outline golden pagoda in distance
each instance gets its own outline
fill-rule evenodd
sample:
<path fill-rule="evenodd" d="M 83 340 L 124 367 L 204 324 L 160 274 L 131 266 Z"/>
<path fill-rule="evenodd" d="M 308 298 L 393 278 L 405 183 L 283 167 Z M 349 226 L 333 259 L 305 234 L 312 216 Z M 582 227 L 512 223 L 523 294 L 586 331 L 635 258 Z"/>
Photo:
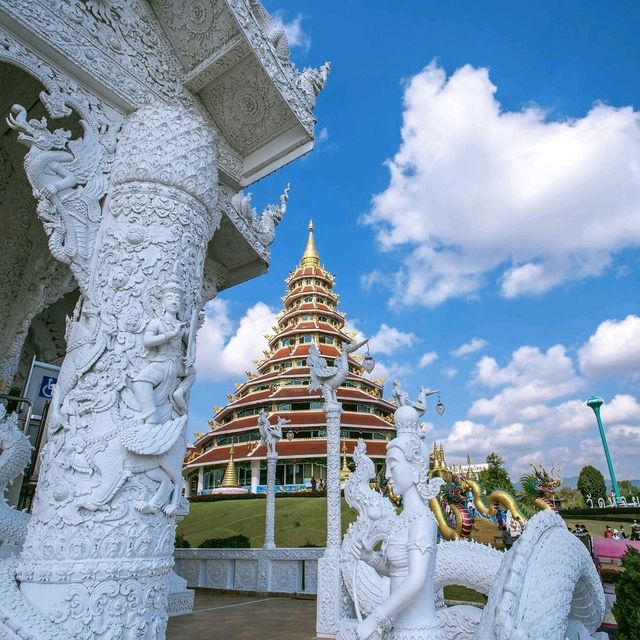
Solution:
<path fill-rule="evenodd" d="M 278 491 L 295 491 L 308 490 L 326 479 L 326 421 L 321 393 L 309 391 L 309 372 L 306 361 L 311 345 L 315 344 L 330 366 L 340 353 L 342 342 L 349 343 L 353 338 L 344 331 L 345 317 L 338 309 L 338 296 L 334 291 L 335 278 L 322 264 L 315 242 L 313 222 L 309 221 L 305 250 L 299 262 L 286 279 L 287 290 L 283 300 L 284 307 L 277 318 L 277 324 L 267 338 L 268 346 L 262 359 L 255 361 L 257 372 L 247 372 L 245 381 L 236 385 L 225 407 L 217 407 L 206 434 L 202 435 L 189 450 L 189 458 L 183 467 L 188 495 L 211 493 L 226 482 L 231 468 L 236 475 L 236 485 L 252 492 L 264 492 L 266 485 L 266 448 L 260 441 L 257 419 L 262 408 L 270 414 L 272 423 L 277 415 L 290 421 L 278 448 L 279 457 L 276 472 L 276 483 Z M 387 442 L 395 433 L 392 422 L 395 406 L 383 399 L 382 382 L 367 379 L 360 358 L 349 357 L 349 376 L 338 392 L 338 399 L 342 403 L 341 436 L 349 456 L 359 437 L 367 442 L 367 452 L 380 468 L 383 464 Z"/>

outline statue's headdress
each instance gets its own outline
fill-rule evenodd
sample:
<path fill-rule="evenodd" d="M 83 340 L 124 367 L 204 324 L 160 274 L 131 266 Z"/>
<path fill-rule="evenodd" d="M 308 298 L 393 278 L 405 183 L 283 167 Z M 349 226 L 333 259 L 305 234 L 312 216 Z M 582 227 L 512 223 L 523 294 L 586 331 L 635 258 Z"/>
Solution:
<path fill-rule="evenodd" d="M 167 280 L 163 283 L 162 288 L 162 293 L 164 294 L 169 292 L 184 293 L 184 287 L 180 281 L 179 274 L 179 267 L 177 262 L 172 273 Z"/>

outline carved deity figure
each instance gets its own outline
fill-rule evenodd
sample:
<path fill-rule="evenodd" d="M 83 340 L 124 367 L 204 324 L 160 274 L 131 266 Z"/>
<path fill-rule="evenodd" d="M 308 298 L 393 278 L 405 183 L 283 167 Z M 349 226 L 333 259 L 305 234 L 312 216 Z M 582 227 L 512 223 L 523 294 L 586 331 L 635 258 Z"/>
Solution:
<path fill-rule="evenodd" d="M 376 633 L 389 640 L 443 640 L 444 636 L 437 618 L 434 603 L 434 581 L 437 545 L 437 523 L 427 505 L 429 500 L 437 495 L 443 483 L 441 477 L 428 481 L 428 451 L 418 433 L 419 426 L 418 413 L 413 407 L 403 405 L 396 412 L 396 425 L 398 436 L 387 445 L 386 478 L 393 486 L 395 493 L 403 497 L 403 511 L 399 516 L 391 518 L 382 542 L 381 553 L 371 549 L 372 540 L 361 539 L 352 547 L 352 553 L 374 568 L 379 574 L 390 578 L 390 594 L 356 628 L 358 640 L 366 640 Z"/>
<path fill-rule="evenodd" d="M 310 381 L 309 390 L 315 390 L 321 389 L 326 404 L 338 404 L 337 389 L 346 381 L 349 371 L 348 358 L 349 354 L 355 352 L 369 341 L 366 339 L 360 342 L 352 344 L 343 343 L 341 354 L 335 361 L 335 366 L 328 366 L 326 360 L 322 358 L 315 343 L 311 345 L 307 363 L 310 369 Z"/>
<path fill-rule="evenodd" d="M 267 446 L 268 456 L 277 456 L 276 448 L 278 443 L 282 438 L 283 436 L 282 426 L 291 422 L 287 420 L 279 416 L 275 425 L 271 425 L 268 414 L 263 408 L 260 412 L 258 419 L 258 424 L 262 442 Z"/>
<path fill-rule="evenodd" d="M 191 346 L 195 333 L 193 325 L 187 330 L 185 323 L 179 320 L 178 315 L 183 293 L 182 287 L 174 274 L 163 287 L 163 314 L 149 322 L 143 335 L 142 344 L 148 351 L 148 360 L 145 366 L 133 377 L 132 388 L 137 401 L 139 415 L 144 423 L 159 424 L 169 419 L 172 407 L 181 415 L 187 411 L 186 395 L 194 380 L 195 375 L 194 362 Z"/>

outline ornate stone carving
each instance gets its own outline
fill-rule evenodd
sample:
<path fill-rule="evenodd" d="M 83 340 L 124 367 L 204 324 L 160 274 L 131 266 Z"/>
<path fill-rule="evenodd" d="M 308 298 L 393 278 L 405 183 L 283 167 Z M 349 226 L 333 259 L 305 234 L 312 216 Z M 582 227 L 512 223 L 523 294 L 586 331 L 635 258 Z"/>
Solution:
<path fill-rule="evenodd" d="M 262 443 L 267 447 L 267 489 L 265 531 L 264 548 L 269 549 L 275 548 L 275 541 L 274 537 L 275 529 L 275 483 L 276 467 L 278 456 L 276 449 L 278 443 L 282 437 L 282 426 L 291 421 L 279 417 L 275 425 L 270 424 L 268 413 L 262 408 L 258 418 L 258 425 Z"/>
<path fill-rule="evenodd" d="M 147 3 L 137 0 L 130 2 L 108 2 L 96 0 L 81 1 L 65 0 L 20 0 L 2 5 L 2 11 L 52 47 L 64 58 L 69 59 L 91 77 L 96 78 L 132 110 L 154 97 L 158 99 L 175 99 L 186 95 L 179 81 L 180 68 L 168 44 L 161 36 L 155 18 Z"/>
<path fill-rule="evenodd" d="M 290 185 L 288 184 L 280 198 L 280 206 L 268 205 L 258 217 L 255 209 L 251 204 L 252 194 L 245 194 L 239 192 L 231 198 L 231 206 L 234 208 L 238 215 L 249 223 L 255 232 L 258 239 L 265 247 L 271 245 L 275 238 L 275 228 L 281 221 L 286 211 L 286 206 Z"/>
<path fill-rule="evenodd" d="M 326 85 L 331 66 L 331 62 L 326 62 L 319 68 L 306 67 L 297 77 L 296 85 L 302 94 L 309 108 L 313 109 L 316 103 L 317 97 Z"/>
<path fill-rule="evenodd" d="M 350 344 L 343 343 L 340 355 L 335 361 L 335 365 L 331 366 L 327 365 L 326 360 L 321 357 L 316 345 L 312 344 L 307 361 L 310 371 L 310 390 L 321 390 L 326 404 L 333 404 L 337 403 L 337 390 L 346 380 L 349 372 L 348 359 L 349 354 L 354 352 L 368 342 L 368 338 L 358 343 Z"/>
<path fill-rule="evenodd" d="M 28 121 L 26 108 L 15 104 L 7 121 L 10 127 L 18 131 L 18 141 L 30 148 L 24 160 L 25 171 L 33 189 L 34 196 L 39 200 L 37 212 L 46 232 L 51 253 L 60 262 L 69 265 L 82 291 L 87 291 L 90 263 L 93 257 L 94 243 L 101 217 L 100 199 L 106 191 L 106 179 L 113 148 L 114 139 L 103 139 L 83 121 L 85 136 L 78 140 L 70 141 L 71 133 L 60 128 L 50 133 L 46 119 Z"/>
<path fill-rule="evenodd" d="M 276 448 L 278 443 L 283 437 L 282 428 L 284 425 L 289 423 L 291 421 L 278 417 L 277 421 L 275 425 L 271 425 L 268 414 L 263 408 L 259 414 L 258 421 L 259 431 L 263 444 L 267 447 L 268 455 L 277 456 Z"/>
<path fill-rule="evenodd" d="M 24 470 L 30 461 L 32 448 L 29 439 L 18 426 L 18 416 L 15 412 L 7 416 L 5 406 L 0 403 L 0 545 L 14 545 L 18 547 L 23 543 L 30 517 L 28 513 L 17 510 L 6 502 L 4 495 L 7 488 Z"/>
<path fill-rule="evenodd" d="M 206 122 L 193 110 L 157 106 L 133 114 L 124 126 L 113 166 L 109 206 L 102 217 L 91 277 L 69 327 L 72 365 L 61 376 L 59 416 L 54 422 L 43 455 L 31 526 L 17 570 L 22 591 L 43 616 L 74 637 L 101 637 L 117 623 L 123 634 L 142 628 L 148 638 L 161 637 L 166 622 L 167 578 L 173 561 L 174 517 L 180 496 L 182 459 L 184 454 L 187 392 L 193 354 L 192 340 L 172 337 L 166 351 L 149 339 L 164 332 L 157 321 L 169 324 L 167 291 L 175 292 L 174 273 L 179 273 L 184 296 L 171 298 L 177 318 L 190 319 L 188 334 L 193 339 L 200 309 L 205 248 L 220 221 L 216 206 L 216 173 L 214 140 Z M 147 414 L 144 400 L 148 387 L 136 396 L 133 388 L 136 382 L 151 384 L 154 408 Z M 160 369 L 163 380 L 156 384 Z"/>

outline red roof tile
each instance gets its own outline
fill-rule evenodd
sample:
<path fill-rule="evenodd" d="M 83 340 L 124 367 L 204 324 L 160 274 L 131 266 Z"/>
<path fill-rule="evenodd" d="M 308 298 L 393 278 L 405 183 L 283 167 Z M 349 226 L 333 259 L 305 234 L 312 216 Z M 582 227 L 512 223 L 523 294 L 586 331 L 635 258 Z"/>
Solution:
<path fill-rule="evenodd" d="M 302 439 L 289 441 L 284 439 L 278 444 L 279 459 L 293 458 L 320 457 L 326 456 L 326 439 Z M 187 464 L 183 467 L 187 469 L 208 464 L 226 463 L 229 459 L 230 453 L 230 445 L 212 448 Z M 251 456 L 247 455 L 257 446 L 253 443 L 234 444 L 234 458 L 235 462 L 256 459 L 264 459 L 266 455 L 266 448 L 261 444 Z M 367 455 L 374 457 L 385 457 L 387 441 L 376 440 L 378 441 L 366 441 L 367 447 Z M 349 458 L 358 441 L 352 439 L 347 439 L 347 454 Z"/>

